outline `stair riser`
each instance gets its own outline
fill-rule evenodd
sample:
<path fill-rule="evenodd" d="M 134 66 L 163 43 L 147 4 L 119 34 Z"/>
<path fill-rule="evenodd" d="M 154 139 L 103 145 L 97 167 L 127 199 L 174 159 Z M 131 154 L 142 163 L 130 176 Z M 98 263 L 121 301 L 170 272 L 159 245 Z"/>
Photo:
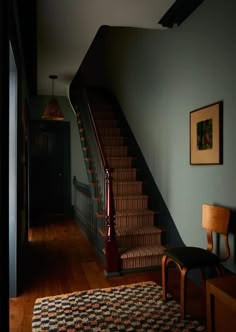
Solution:
<path fill-rule="evenodd" d="M 161 266 L 162 255 L 158 255 L 154 256 L 140 257 L 135 258 L 123 259 L 121 261 L 121 266 L 122 270 L 137 269 L 143 268 L 147 268 Z"/>
<path fill-rule="evenodd" d="M 114 119 L 95 119 L 96 124 L 97 128 L 104 128 L 102 127 L 111 128 L 115 128 L 119 127 L 119 121 Z"/>
<path fill-rule="evenodd" d="M 148 207 L 148 198 L 132 198 L 134 197 L 126 198 L 119 198 L 117 199 L 116 197 L 114 198 L 115 210 L 135 210 L 147 209 Z"/>
<path fill-rule="evenodd" d="M 121 181 L 125 181 L 129 180 L 132 181 L 136 180 L 137 174 L 136 169 L 134 169 L 130 168 L 125 171 L 121 170 L 122 171 L 118 171 L 116 170 L 112 172 L 112 178 L 115 180 Z"/>
<path fill-rule="evenodd" d="M 133 161 L 132 158 L 126 157 L 128 158 L 124 158 L 114 159 L 108 157 L 107 160 L 108 158 L 108 163 L 111 168 L 132 168 Z"/>
<path fill-rule="evenodd" d="M 105 146 L 104 151 L 107 157 L 124 157 L 128 156 L 128 147 L 126 146 L 114 146 L 112 147 L 106 147 Z"/>
<path fill-rule="evenodd" d="M 129 228 L 131 227 L 136 228 L 146 226 L 152 226 L 154 221 L 154 219 L 153 215 L 151 216 L 136 216 L 118 217 L 116 215 L 116 226 L 120 228 L 124 228 L 128 227 Z"/>
<path fill-rule="evenodd" d="M 157 245 L 161 245 L 161 234 L 157 233 L 155 234 L 145 234 L 133 236 L 125 236 L 117 237 L 118 245 L 121 248 L 125 248 L 129 249 L 135 247 L 142 246 Z"/>
<path fill-rule="evenodd" d="M 142 183 L 131 183 L 123 184 L 115 183 L 113 182 L 112 186 L 113 190 L 113 194 L 116 195 L 120 195 L 125 194 L 123 195 L 130 194 L 142 194 Z"/>
<path fill-rule="evenodd" d="M 94 119 L 117 119 L 119 116 L 119 114 L 115 112 L 114 112 L 110 109 L 108 107 L 106 111 L 104 108 L 105 107 L 99 107 L 99 109 L 95 109 L 97 110 L 93 111 L 93 115 Z"/>
<path fill-rule="evenodd" d="M 121 132 L 120 128 L 98 128 L 99 135 L 104 136 L 120 136 Z"/>
<path fill-rule="evenodd" d="M 125 138 L 121 137 L 115 137 L 117 138 L 111 137 L 107 137 L 103 136 L 102 138 L 101 136 L 101 140 L 104 146 L 106 145 L 119 146 L 124 145 L 125 141 Z"/>

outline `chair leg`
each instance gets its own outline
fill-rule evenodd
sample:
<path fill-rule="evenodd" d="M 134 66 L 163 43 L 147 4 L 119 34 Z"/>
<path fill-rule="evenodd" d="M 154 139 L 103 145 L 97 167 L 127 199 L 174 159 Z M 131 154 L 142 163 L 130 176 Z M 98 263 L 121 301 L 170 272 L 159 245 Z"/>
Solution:
<path fill-rule="evenodd" d="M 200 270 L 201 276 L 201 280 L 203 283 L 206 279 L 206 272 L 204 268 L 202 268 Z"/>
<path fill-rule="evenodd" d="M 223 266 L 223 265 L 220 264 L 216 266 L 216 270 L 219 276 L 221 277 L 225 275 L 225 270 Z"/>
<path fill-rule="evenodd" d="M 167 255 L 163 255 L 162 260 L 162 295 L 163 301 L 166 301 L 167 299 L 167 295 L 166 297 L 167 291 L 168 274 L 168 266 L 167 268 L 168 262 L 168 257 Z"/>
<path fill-rule="evenodd" d="M 183 319 L 185 318 L 186 308 L 186 286 L 187 278 L 186 280 L 188 269 L 184 268 L 181 269 L 180 286 L 180 311 L 181 319 Z"/>
<path fill-rule="evenodd" d="M 201 281 L 204 293 L 206 292 L 206 270 L 203 268 L 200 269 L 201 277 Z"/>

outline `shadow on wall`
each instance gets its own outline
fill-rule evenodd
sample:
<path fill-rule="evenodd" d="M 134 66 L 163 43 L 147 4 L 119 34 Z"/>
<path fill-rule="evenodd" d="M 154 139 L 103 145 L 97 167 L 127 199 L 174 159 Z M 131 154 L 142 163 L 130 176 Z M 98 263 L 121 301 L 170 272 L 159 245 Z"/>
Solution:
<path fill-rule="evenodd" d="M 104 61 L 105 55 L 104 53 L 106 48 L 103 46 L 106 41 L 106 37 L 109 26 L 104 26 L 100 27 L 95 36 L 92 43 L 87 52 L 79 68 L 79 69 L 71 83 L 70 90 L 75 86 L 76 88 L 79 86 L 105 86 L 105 70 L 104 65 L 105 65 Z"/>
<path fill-rule="evenodd" d="M 139 147 L 131 130 L 130 127 L 128 129 L 130 133 L 132 145 L 137 147 L 135 152 L 137 159 L 137 168 L 142 170 L 143 178 L 140 180 L 143 180 L 143 187 L 144 193 L 149 194 L 149 208 L 152 210 L 158 212 L 155 216 L 155 225 L 163 229 L 163 234 L 162 236 L 163 244 L 171 246 L 184 246 L 184 244 L 177 229 L 174 221 L 160 192 L 156 184 L 148 166 L 145 160 L 141 150 Z"/>

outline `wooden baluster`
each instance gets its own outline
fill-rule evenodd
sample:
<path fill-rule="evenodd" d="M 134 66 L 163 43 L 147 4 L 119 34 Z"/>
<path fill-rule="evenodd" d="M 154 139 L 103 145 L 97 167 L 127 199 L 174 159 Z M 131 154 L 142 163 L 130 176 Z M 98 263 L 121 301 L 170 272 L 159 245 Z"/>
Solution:
<path fill-rule="evenodd" d="M 106 205 L 105 209 L 107 229 L 107 234 L 105 244 L 105 270 L 106 274 L 118 274 L 120 270 L 120 262 L 118 249 L 117 238 L 116 240 L 115 222 L 114 203 L 111 184 L 111 174 L 110 169 L 106 168 L 105 171 L 106 178 L 105 176 L 106 196 Z"/>

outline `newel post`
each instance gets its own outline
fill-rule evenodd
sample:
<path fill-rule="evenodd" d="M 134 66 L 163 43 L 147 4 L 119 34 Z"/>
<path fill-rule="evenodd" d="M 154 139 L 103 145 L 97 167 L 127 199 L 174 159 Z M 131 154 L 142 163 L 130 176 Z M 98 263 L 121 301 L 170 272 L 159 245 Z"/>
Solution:
<path fill-rule="evenodd" d="M 114 203 L 112 191 L 111 180 L 111 174 L 110 169 L 106 168 L 105 171 L 105 181 L 106 197 L 106 201 L 105 212 L 106 218 L 107 232 L 105 246 L 105 272 L 107 275 L 112 274 L 118 274 L 120 270 L 120 261 L 116 236 L 115 225 L 115 216 Z"/>

